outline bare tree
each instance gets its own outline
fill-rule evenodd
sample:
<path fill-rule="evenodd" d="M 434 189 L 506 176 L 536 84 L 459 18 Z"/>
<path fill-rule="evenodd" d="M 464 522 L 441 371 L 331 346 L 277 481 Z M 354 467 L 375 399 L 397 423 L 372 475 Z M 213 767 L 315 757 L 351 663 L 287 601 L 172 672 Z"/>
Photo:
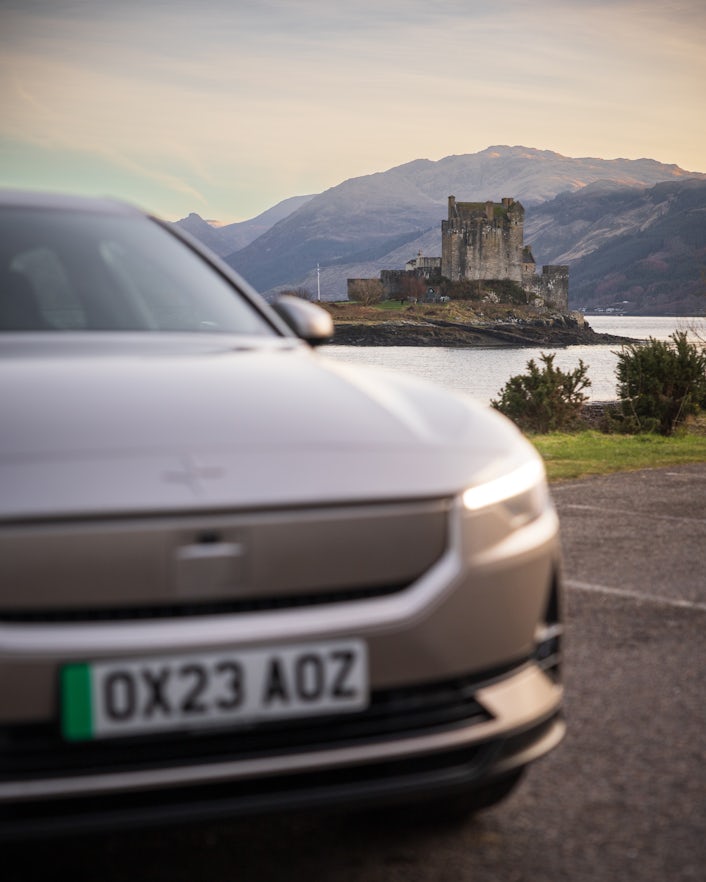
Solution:
<path fill-rule="evenodd" d="M 350 280 L 348 291 L 349 299 L 359 302 L 363 305 L 369 305 L 380 302 L 383 298 L 384 292 L 382 282 L 378 279 L 369 278 L 371 279 L 354 279 Z"/>

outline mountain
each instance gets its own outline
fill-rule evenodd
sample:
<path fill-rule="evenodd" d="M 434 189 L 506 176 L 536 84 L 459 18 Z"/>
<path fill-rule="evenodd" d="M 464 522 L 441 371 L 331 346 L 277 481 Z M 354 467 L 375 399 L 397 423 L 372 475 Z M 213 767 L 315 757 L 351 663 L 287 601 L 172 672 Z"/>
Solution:
<path fill-rule="evenodd" d="M 263 292 L 286 286 L 316 288 L 316 265 L 321 264 L 321 291 L 327 299 L 345 298 L 347 277 L 377 274 L 381 268 L 399 268 L 420 250 L 429 255 L 440 253 L 440 221 L 447 216 L 447 197 L 454 194 L 460 201 L 497 201 L 504 196 L 513 196 L 530 209 L 563 193 L 578 191 L 601 180 L 625 188 L 646 188 L 664 181 L 681 181 L 693 175 L 675 166 L 648 160 L 569 158 L 553 152 L 521 147 L 498 146 L 473 154 L 452 156 L 436 161 L 421 159 L 372 175 L 350 179 L 314 197 L 246 246 L 226 256 L 225 260 Z"/>
<path fill-rule="evenodd" d="M 175 222 L 175 225 L 190 233 L 221 257 L 226 256 L 245 247 L 265 233 L 274 225 L 304 205 L 311 199 L 312 195 L 290 197 L 284 200 L 252 219 L 216 227 L 193 212 L 186 217 Z"/>
<path fill-rule="evenodd" d="M 196 213 L 192 212 L 187 217 L 174 222 L 174 225 L 189 233 L 214 252 L 220 256 L 224 257 L 233 250 L 232 243 L 227 240 L 221 233 L 219 228 L 215 227 Z"/>
<path fill-rule="evenodd" d="M 425 193 L 417 186 L 415 172 L 428 162 L 420 160 L 387 172 L 349 180 L 315 197 L 247 247 L 226 257 L 227 262 L 261 290 L 297 283 L 319 263 L 322 267 L 374 259 L 415 238 L 439 219 L 440 200 Z"/>
<path fill-rule="evenodd" d="M 702 177 L 662 183 L 650 188 L 637 190 L 603 182 L 588 186 L 579 192 L 563 194 L 527 213 L 524 239 L 532 243 L 534 255 L 538 263 L 564 263 L 570 265 L 570 305 L 574 308 L 589 309 L 615 307 L 632 314 L 703 314 L 706 307 L 706 180 Z"/>

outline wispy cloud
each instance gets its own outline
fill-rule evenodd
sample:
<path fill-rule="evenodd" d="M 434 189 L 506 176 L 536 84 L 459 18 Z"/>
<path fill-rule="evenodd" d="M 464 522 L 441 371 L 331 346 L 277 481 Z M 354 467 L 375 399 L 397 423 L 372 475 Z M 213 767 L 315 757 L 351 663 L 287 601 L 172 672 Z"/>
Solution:
<path fill-rule="evenodd" d="M 648 155 L 695 169 L 706 169 L 706 129 L 701 94 L 706 75 L 706 23 L 701 0 L 536 0 L 508 0 L 492 4 L 478 0 L 368 0 L 342 5 L 313 0 L 168 0 L 90 0 L 4 0 L 0 10 L 0 139 L 101 155 L 106 163 L 185 197 L 183 202 L 208 203 L 214 216 L 261 194 L 252 212 L 265 208 L 272 194 L 286 196 L 323 189 L 353 175 L 375 171 L 422 156 L 433 158 L 481 149 L 491 143 L 523 143 L 575 155 Z"/>

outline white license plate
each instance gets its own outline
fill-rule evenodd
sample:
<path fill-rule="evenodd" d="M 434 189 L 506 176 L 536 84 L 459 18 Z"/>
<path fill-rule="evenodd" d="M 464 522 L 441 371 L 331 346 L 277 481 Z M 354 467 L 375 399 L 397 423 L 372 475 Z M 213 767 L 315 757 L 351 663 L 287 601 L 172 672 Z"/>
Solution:
<path fill-rule="evenodd" d="M 368 681 L 367 648 L 363 640 L 347 640 L 199 654 L 143 658 L 69 665 L 63 668 L 61 680 L 62 726 L 64 738 L 74 741 L 221 725 L 232 725 L 360 710 L 367 706 L 369 693 Z"/>

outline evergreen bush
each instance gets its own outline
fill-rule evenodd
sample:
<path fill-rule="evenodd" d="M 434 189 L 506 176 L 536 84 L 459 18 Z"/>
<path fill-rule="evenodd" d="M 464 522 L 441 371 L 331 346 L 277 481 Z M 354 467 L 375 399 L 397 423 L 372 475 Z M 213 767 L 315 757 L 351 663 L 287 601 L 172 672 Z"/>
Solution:
<path fill-rule="evenodd" d="M 554 366 L 554 354 L 541 353 L 540 360 L 544 366 L 540 368 L 532 358 L 527 363 L 527 374 L 512 376 L 501 390 L 499 399 L 490 401 L 492 406 L 511 419 L 524 431 L 543 434 L 559 431 L 568 431 L 578 428 L 581 424 L 580 416 L 583 405 L 588 398 L 582 391 L 592 384 L 587 375 L 587 367 L 581 359 L 577 368 L 567 373 Z"/>
<path fill-rule="evenodd" d="M 670 435 L 688 418 L 706 406 L 706 349 L 688 341 L 686 332 L 676 331 L 670 337 L 670 342 L 650 338 L 646 344 L 627 344 L 619 354 L 616 368 L 617 392 L 621 407 L 620 412 L 614 419 L 617 428 L 629 433 L 642 432 L 657 432 L 663 435 Z"/>

